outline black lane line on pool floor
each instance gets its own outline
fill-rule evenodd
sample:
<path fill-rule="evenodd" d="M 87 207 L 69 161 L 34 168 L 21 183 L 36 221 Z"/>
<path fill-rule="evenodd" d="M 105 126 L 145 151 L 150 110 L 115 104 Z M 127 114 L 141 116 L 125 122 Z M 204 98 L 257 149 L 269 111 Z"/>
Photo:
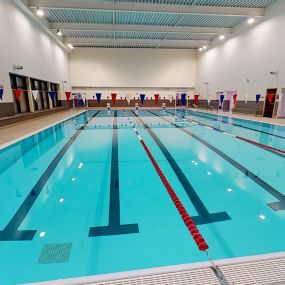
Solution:
<path fill-rule="evenodd" d="M 236 135 L 230 134 L 232 137 L 243 141 L 244 142 L 260 148 L 271 153 L 280 157 L 285 158 L 285 155 L 282 153 L 271 149 L 266 147 L 267 146 L 258 145 L 257 141 L 256 144 L 252 143 L 252 142 L 241 139 L 239 138 L 242 138 Z M 178 115 L 182 118 L 189 122 L 191 121 L 194 122 L 199 125 L 202 126 L 210 128 L 215 131 L 226 134 L 227 132 L 210 125 L 188 118 L 183 115 Z M 167 111 L 165 112 L 173 116 L 175 114 L 169 111 Z"/>
<path fill-rule="evenodd" d="M 198 225 L 206 224 L 224 221 L 232 219 L 226 212 L 210 213 L 206 207 L 185 175 L 175 160 L 169 152 L 165 146 L 152 130 L 145 124 L 141 117 L 140 117 L 132 111 L 132 112 L 138 119 L 154 140 L 166 158 L 176 175 L 184 189 L 186 193 L 196 210 L 199 216 L 193 216 L 192 218 L 195 224 Z"/>
<path fill-rule="evenodd" d="M 117 110 L 114 113 L 114 124 L 112 142 L 111 172 L 110 183 L 110 189 L 109 212 L 109 221 L 107 226 L 90 227 L 89 232 L 89 237 L 104 236 L 139 233 L 139 228 L 137 223 L 133 224 L 121 224 L 120 215 L 120 197 L 119 174 L 118 138 L 117 117 Z"/>
<path fill-rule="evenodd" d="M 39 196 L 48 180 L 63 157 L 67 151 L 87 125 L 90 120 L 98 115 L 101 111 L 97 111 L 85 124 L 80 127 L 59 152 L 49 165 L 47 169 L 39 179 L 28 195 L 4 229 L 0 233 L 0 241 L 23 241 L 32 240 L 36 234 L 37 230 L 18 230 L 18 229 L 29 212 Z"/>
<path fill-rule="evenodd" d="M 252 172 L 240 164 L 218 149 L 201 138 L 180 126 L 176 124 L 165 118 L 164 118 L 157 114 L 150 111 L 148 111 L 152 114 L 170 123 L 174 126 L 195 139 L 206 146 L 224 159 L 240 171 L 242 172 L 260 186 L 267 192 L 280 201 L 269 203 L 267 204 L 272 210 L 277 211 L 284 210 L 285 208 L 285 195 L 284 195 L 276 189 L 271 186 Z"/>
<path fill-rule="evenodd" d="M 248 127 L 238 124 L 234 123 L 230 123 L 223 120 L 224 116 L 222 116 L 222 123 L 226 124 L 230 124 L 230 125 L 239 127 L 250 130 L 261 133 L 266 134 L 272 136 L 274 136 L 278 138 L 285 139 L 285 137 L 283 136 L 278 135 L 269 133 L 264 131 L 263 131 Z M 200 117 L 202 117 L 210 120 L 217 121 L 215 118 L 208 117 L 204 115 L 199 114 L 201 113 L 190 111 L 192 110 L 188 110 L 188 112 L 192 112 L 191 113 Z M 180 111 L 179 109 L 178 111 Z"/>

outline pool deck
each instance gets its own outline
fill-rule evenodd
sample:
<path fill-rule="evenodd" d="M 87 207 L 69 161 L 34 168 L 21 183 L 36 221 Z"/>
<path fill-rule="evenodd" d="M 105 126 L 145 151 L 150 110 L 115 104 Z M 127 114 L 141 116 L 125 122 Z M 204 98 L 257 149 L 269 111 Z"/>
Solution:
<path fill-rule="evenodd" d="M 36 133 L 57 124 L 63 121 L 81 113 L 87 110 L 69 110 L 56 113 L 25 121 L 13 124 L 8 125 L 0 128 L 0 149 L 12 143 L 16 142 Z"/>

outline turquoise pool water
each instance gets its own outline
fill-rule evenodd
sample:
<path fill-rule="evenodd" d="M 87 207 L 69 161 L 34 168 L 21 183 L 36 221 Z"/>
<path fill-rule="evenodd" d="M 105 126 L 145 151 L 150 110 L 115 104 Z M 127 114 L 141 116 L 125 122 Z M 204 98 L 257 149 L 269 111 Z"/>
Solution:
<path fill-rule="evenodd" d="M 158 267 L 205 261 L 206 255 L 199 251 L 167 193 L 161 181 L 125 115 L 130 116 L 140 134 L 175 191 L 194 220 L 210 247 L 209 252 L 214 259 L 221 259 L 285 251 L 285 185 L 284 181 L 285 167 L 284 157 L 217 131 L 190 122 L 193 120 L 285 150 L 285 128 L 278 126 L 222 117 L 209 114 L 178 111 L 180 117 L 175 118 L 171 109 L 164 114 L 156 110 L 139 111 L 138 117 L 132 112 L 92 110 L 57 125 L 0 151 L 0 269 L 0 285 L 10 285 Z"/>

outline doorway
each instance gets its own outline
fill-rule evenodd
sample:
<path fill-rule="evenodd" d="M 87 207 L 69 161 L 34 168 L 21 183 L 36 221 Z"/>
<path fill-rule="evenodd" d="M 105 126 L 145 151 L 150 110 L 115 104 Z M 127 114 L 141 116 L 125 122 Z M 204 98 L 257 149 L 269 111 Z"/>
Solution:
<path fill-rule="evenodd" d="M 263 117 L 265 117 L 272 118 L 274 110 L 275 101 L 276 99 L 277 90 L 276 88 L 274 89 L 267 89 L 266 96 L 265 104 L 264 109 Z"/>

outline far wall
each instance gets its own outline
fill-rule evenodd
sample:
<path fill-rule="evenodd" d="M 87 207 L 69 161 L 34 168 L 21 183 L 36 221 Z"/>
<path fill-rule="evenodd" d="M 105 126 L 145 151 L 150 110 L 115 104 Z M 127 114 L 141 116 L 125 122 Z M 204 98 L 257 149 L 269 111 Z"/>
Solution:
<path fill-rule="evenodd" d="M 196 78 L 196 50 L 136 49 L 104 49 L 78 48 L 73 51 L 70 57 L 70 62 L 71 84 L 74 90 L 83 90 L 87 87 L 92 87 L 86 93 L 88 98 L 92 98 L 95 92 L 101 92 L 103 97 L 111 96 L 111 92 L 118 93 L 118 97 L 125 97 L 126 93 L 132 96 L 139 96 L 140 93 L 144 93 L 148 97 L 152 96 L 156 93 L 162 94 L 162 96 L 174 95 L 178 90 L 185 91 L 194 89 Z"/>

